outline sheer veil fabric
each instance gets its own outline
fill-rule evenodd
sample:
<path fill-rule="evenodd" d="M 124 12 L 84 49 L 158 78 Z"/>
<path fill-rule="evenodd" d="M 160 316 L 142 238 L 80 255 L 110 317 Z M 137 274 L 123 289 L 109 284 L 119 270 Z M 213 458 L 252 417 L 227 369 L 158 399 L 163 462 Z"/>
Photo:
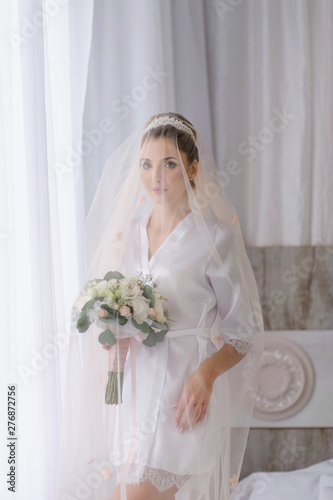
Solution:
<path fill-rule="evenodd" d="M 67 363 L 65 395 L 57 481 L 56 500 L 79 499 L 110 500 L 118 489 L 121 500 L 126 498 L 126 485 L 150 481 L 159 492 L 174 488 L 177 500 L 202 499 L 225 500 L 234 498 L 256 395 L 263 348 L 263 322 L 257 286 L 246 252 L 236 211 L 223 188 L 223 180 L 211 152 L 207 150 L 200 135 L 182 115 L 164 112 L 137 128 L 107 160 L 86 221 L 86 274 L 84 284 L 72 308 L 72 323 Z M 120 355 L 117 354 L 118 389 L 120 390 L 120 374 L 123 370 L 122 403 L 106 404 L 105 394 L 108 378 L 110 353 L 98 340 L 105 325 L 96 321 L 84 332 L 78 332 L 77 321 L 91 280 L 102 279 L 111 270 L 126 276 L 150 275 L 162 295 L 169 330 L 163 340 L 150 347 L 142 342 L 143 337 L 129 320 L 124 327 L 115 322 L 108 326 L 118 341 L 130 339 L 124 370 L 120 368 Z M 216 378 L 204 420 L 181 432 L 174 425 L 177 404 L 187 380 L 200 364 L 220 349 L 226 342 L 245 355 L 239 363 Z"/>

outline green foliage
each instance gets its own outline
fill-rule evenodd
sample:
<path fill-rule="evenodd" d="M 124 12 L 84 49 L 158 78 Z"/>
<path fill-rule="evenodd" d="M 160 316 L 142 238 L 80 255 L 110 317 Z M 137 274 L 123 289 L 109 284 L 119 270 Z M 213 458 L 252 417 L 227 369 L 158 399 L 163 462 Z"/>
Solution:
<path fill-rule="evenodd" d="M 156 335 L 155 332 L 151 332 L 151 334 L 150 332 L 144 341 L 143 339 L 143 344 L 149 347 L 152 347 L 156 345 L 157 341 Z"/>
<path fill-rule="evenodd" d="M 161 330 L 165 332 L 165 334 L 168 330 L 168 325 L 166 323 L 162 323 L 155 321 L 153 321 L 151 326 L 159 330 Z"/>
<path fill-rule="evenodd" d="M 129 320 L 125 317 L 124 316 L 118 315 L 118 319 L 119 325 L 124 326 L 128 321 Z"/>
<path fill-rule="evenodd" d="M 166 334 L 166 332 L 160 331 L 155 333 L 157 342 L 161 342 L 163 341 Z"/>
<path fill-rule="evenodd" d="M 145 333 L 149 333 L 150 331 L 150 325 L 148 323 L 144 322 L 141 324 L 137 323 L 137 322 L 132 316 L 132 323 L 134 326 L 136 328 L 142 332 Z"/>
<path fill-rule="evenodd" d="M 79 332 L 83 333 L 87 331 L 90 325 L 90 321 L 88 317 L 85 314 L 78 319 L 77 324 L 76 326 Z"/>
<path fill-rule="evenodd" d="M 115 311 L 111 307 L 106 304 L 101 304 L 101 309 L 103 309 L 107 311 L 111 316 L 114 316 L 115 315 Z"/>
<path fill-rule="evenodd" d="M 114 271 L 110 271 L 104 276 L 104 280 L 106 280 L 108 281 L 112 279 L 117 279 L 119 280 L 124 278 L 124 277 L 120 272 Z"/>
<path fill-rule="evenodd" d="M 98 338 L 99 342 L 104 345 L 107 344 L 111 347 L 111 346 L 115 344 L 115 338 L 113 333 L 108 329 L 107 329 L 100 333 L 100 334 Z"/>
<path fill-rule="evenodd" d="M 86 315 L 88 311 L 92 308 L 96 299 L 91 299 L 82 307 L 81 311 L 81 315 Z"/>

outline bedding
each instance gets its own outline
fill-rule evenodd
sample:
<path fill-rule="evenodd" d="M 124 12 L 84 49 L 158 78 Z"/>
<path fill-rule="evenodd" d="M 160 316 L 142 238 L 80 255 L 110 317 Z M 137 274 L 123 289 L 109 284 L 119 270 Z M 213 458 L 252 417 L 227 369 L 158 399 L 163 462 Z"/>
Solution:
<path fill-rule="evenodd" d="M 239 482 L 236 491 L 236 500 L 333 500 L 333 458 L 305 468 L 286 472 L 259 472 L 253 473 Z"/>

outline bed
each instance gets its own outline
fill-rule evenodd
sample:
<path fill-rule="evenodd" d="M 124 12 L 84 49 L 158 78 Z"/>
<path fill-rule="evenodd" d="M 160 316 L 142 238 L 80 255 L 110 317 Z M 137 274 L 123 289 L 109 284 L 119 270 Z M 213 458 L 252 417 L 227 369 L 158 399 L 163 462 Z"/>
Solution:
<path fill-rule="evenodd" d="M 329 459 L 302 469 L 283 472 L 255 472 L 240 481 L 236 490 L 236 500 L 333 500 L 333 459 Z"/>

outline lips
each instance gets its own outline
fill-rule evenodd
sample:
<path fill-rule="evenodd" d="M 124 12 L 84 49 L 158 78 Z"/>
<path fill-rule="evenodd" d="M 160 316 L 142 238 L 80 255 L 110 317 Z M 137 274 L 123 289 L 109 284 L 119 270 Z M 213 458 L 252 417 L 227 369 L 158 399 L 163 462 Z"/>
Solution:
<path fill-rule="evenodd" d="M 154 188 L 153 187 L 152 191 L 157 194 L 161 194 L 165 191 L 166 191 L 165 189 L 158 187 Z"/>

